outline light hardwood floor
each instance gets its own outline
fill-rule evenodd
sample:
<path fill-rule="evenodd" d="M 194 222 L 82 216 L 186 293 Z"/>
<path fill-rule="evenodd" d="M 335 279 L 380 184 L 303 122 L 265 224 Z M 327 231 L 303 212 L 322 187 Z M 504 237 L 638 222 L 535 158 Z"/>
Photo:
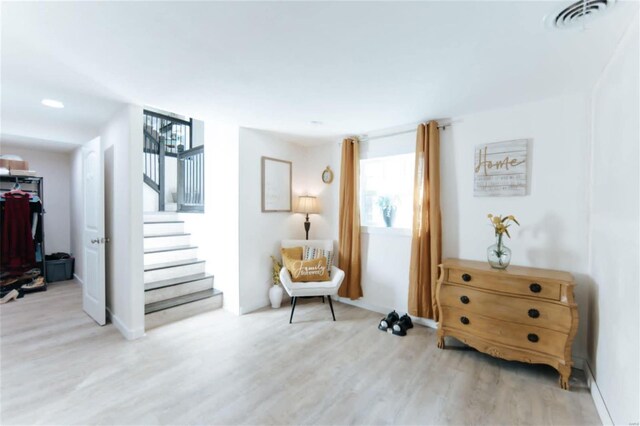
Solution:
<path fill-rule="evenodd" d="M 289 306 L 277 310 L 267 309 L 240 317 L 219 310 L 149 331 L 144 338 L 128 343 L 111 324 L 100 328 L 82 312 L 80 287 L 72 282 L 52 284 L 47 292 L 30 295 L 0 307 L 1 397 L 0 424 L 443 424 L 568 424 L 583 425 L 600 423 L 580 371 L 571 378 L 571 392 L 561 390 L 557 384 L 557 373 L 552 368 L 503 361 L 469 350 L 438 350 L 435 330 L 418 326 L 403 338 L 377 331 L 378 314 L 335 302 L 337 322 L 330 321 L 329 307 L 317 300 L 300 300 L 292 326 L 288 324 Z"/>

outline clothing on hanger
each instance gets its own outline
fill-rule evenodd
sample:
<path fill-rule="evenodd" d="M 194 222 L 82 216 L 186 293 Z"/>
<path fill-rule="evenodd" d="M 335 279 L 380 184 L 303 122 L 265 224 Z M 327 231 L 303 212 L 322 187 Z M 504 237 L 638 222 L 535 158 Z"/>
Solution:
<path fill-rule="evenodd" d="M 35 249 L 31 226 L 31 211 L 29 199 L 29 194 L 19 191 L 13 191 L 4 194 L 5 201 L 3 222 L 2 225 L 2 259 L 1 259 L 3 270 L 18 270 L 23 267 L 32 265 L 35 261 Z"/>

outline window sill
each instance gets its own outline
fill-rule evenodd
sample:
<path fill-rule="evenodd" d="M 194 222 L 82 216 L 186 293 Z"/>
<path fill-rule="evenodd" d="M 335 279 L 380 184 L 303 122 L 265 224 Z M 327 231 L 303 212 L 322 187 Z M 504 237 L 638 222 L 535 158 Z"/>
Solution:
<path fill-rule="evenodd" d="M 361 233 L 366 234 L 395 236 L 410 237 L 412 236 L 412 230 L 407 228 L 393 228 L 370 226 L 361 226 Z"/>

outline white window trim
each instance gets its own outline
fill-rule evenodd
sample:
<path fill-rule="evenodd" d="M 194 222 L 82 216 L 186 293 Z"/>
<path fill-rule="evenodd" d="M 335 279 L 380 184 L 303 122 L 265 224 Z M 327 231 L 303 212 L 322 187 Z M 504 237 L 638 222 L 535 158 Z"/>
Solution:
<path fill-rule="evenodd" d="M 384 235 L 395 236 L 408 237 L 412 237 L 412 230 L 407 228 L 390 228 L 386 227 L 366 226 L 361 226 L 361 234 Z"/>

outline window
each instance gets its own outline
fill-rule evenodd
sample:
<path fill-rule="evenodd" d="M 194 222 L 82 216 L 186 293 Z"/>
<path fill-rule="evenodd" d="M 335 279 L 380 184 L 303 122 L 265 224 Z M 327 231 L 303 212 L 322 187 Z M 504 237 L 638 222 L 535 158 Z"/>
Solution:
<path fill-rule="evenodd" d="M 362 226 L 412 229 L 413 197 L 415 158 L 415 153 L 404 154 L 366 159 L 360 160 L 360 184 L 361 222 Z"/>

